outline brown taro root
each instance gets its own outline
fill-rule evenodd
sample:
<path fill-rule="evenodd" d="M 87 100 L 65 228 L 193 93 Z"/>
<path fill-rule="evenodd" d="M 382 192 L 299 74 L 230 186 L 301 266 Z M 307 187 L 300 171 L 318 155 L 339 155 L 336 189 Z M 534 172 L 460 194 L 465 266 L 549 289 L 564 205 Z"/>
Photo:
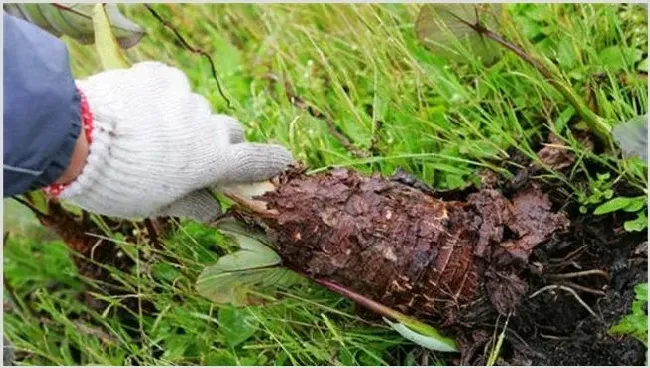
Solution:
<path fill-rule="evenodd" d="M 483 190 L 469 195 L 466 201 L 443 201 L 412 187 L 376 176 L 368 177 L 349 170 L 337 169 L 321 174 L 307 175 L 299 169 L 292 169 L 273 180 L 275 189 L 254 198 L 266 203 L 266 209 L 257 219 L 271 236 L 277 252 L 287 266 L 317 279 L 326 279 L 409 315 L 435 321 L 443 326 L 457 323 L 465 307 L 486 299 L 497 312 L 506 314 L 514 310 L 527 289 L 527 283 L 519 276 L 528 266 L 528 258 L 533 248 L 547 239 L 551 234 L 568 226 L 565 215 L 552 213 L 548 198 L 534 184 L 522 189 L 509 200 L 495 190 Z"/>

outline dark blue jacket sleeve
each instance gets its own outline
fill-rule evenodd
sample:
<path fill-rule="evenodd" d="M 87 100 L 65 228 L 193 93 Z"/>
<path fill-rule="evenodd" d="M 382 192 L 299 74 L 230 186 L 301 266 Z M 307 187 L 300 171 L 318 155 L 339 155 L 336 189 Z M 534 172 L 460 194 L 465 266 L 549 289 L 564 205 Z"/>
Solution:
<path fill-rule="evenodd" d="M 80 99 L 70 69 L 67 49 L 64 43 L 52 35 L 32 24 L 3 13 L 4 38 L 3 47 L 3 133 L 4 156 L 3 161 L 3 191 L 5 197 L 19 194 L 51 184 L 62 174 L 68 165 L 81 129 L 80 116 Z"/>

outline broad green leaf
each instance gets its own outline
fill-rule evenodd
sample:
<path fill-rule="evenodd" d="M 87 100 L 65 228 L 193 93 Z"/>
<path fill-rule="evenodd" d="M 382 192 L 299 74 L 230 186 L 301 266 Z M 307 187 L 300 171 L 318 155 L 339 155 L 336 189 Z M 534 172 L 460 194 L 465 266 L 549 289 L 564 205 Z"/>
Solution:
<path fill-rule="evenodd" d="M 537 21 L 535 19 L 531 19 L 529 15 L 528 14 L 521 16 L 514 16 L 515 23 L 519 26 L 524 37 L 530 40 L 533 40 L 542 35 L 543 35 L 543 28 L 541 24 Z"/>
<path fill-rule="evenodd" d="M 611 46 L 600 51 L 598 58 L 602 65 L 611 71 L 626 69 L 628 65 L 633 65 L 642 58 L 642 51 L 638 49 L 619 46 Z"/>
<path fill-rule="evenodd" d="M 104 70 L 115 69 L 128 68 L 129 63 L 121 52 L 112 33 L 107 15 L 103 5 L 101 3 L 95 5 L 93 16 L 93 25 L 95 30 L 96 48 L 99 54 Z"/>
<path fill-rule="evenodd" d="M 637 116 L 624 123 L 616 125 L 612 131 L 615 139 L 619 144 L 624 153 L 628 155 L 638 156 L 647 163 L 647 152 L 648 116 L 647 115 Z"/>
<path fill-rule="evenodd" d="M 83 44 L 91 44 L 95 42 L 95 31 L 93 25 L 93 8 L 95 4 L 89 3 L 59 3 L 55 4 L 47 3 L 42 4 L 28 3 L 15 4 L 3 4 L 3 8 L 7 13 L 35 24 L 58 37 L 64 35 L 68 36 Z M 121 48 L 128 48 L 137 44 L 144 35 L 144 29 L 126 18 L 120 11 L 116 3 L 105 4 L 105 9 L 111 29 Z"/>
<path fill-rule="evenodd" d="M 643 283 L 635 286 L 634 290 L 635 290 L 636 299 L 643 302 L 647 302 L 648 300 L 648 285 L 647 283 Z"/>
<path fill-rule="evenodd" d="M 241 249 L 238 251 L 224 256 L 219 259 L 217 263 L 209 268 L 216 272 L 237 271 L 244 271 L 253 269 L 266 268 L 278 265 L 282 262 L 278 254 L 270 248 L 259 241 L 241 234 L 231 233 L 229 235 L 236 239 L 238 244 Z"/>
<path fill-rule="evenodd" d="M 225 232 L 246 235 L 250 233 L 250 229 L 240 222 L 232 218 L 226 218 L 217 222 L 217 227 L 220 231 Z"/>
<path fill-rule="evenodd" d="M 633 198 L 625 197 L 616 197 L 604 203 L 597 207 L 594 211 L 594 215 L 600 215 L 609 213 L 617 211 L 622 209 L 628 206 L 633 203 Z"/>
<path fill-rule="evenodd" d="M 3 201 L 3 228 L 4 232 L 10 232 L 10 236 L 18 236 L 41 242 L 46 242 L 59 239 L 59 237 L 51 230 L 43 226 L 38 220 L 35 215 L 30 209 L 14 200 L 6 197 Z"/>
<path fill-rule="evenodd" d="M 218 310 L 218 320 L 220 331 L 223 335 L 227 344 L 234 347 L 245 341 L 255 334 L 257 330 L 259 322 L 247 309 L 238 309 L 230 307 L 225 307 Z"/>
<path fill-rule="evenodd" d="M 23 195 L 21 198 L 29 202 L 39 211 L 43 213 L 48 213 L 49 209 L 48 204 L 48 199 L 43 191 L 38 190 L 34 190 Z"/>
<path fill-rule="evenodd" d="M 249 238 L 254 239 L 263 244 L 268 244 L 268 239 L 267 235 L 263 232 L 258 230 L 253 229 L 245 225 L 238 221 L 231 218 L 227 218 L 222 220 L 217 223 L 217 227 L 219 231 L 227 235 L 235 237 L 236 241 L 240 239 L 236 236 Z"/>
<path fill-rule="evenodd" d="M 287 268 L 279 267 L 282 259 L 273 250 L 256 239 L 236 232 L 242 230 L 237 228 L 234 224 L 229 224 L 230 231 L 223 231 L 236 239 L 241 249 L 236 252 L 221 257 L 216 264 L 205 268 L 197 280 L 196 288 L 201 295 L 218 304 L 230 304 L 234 306 L 243 306 L 255 304 L 261 301 L 256 298 L 256 294 L 270 292 L 277 286 L 290 286 L 301 280 L 300 276 Z"/>
<path fill-rule="evenodd" d="M 266 267 L 281 264 L 281 257 L 271 248 L 263 243 L 266 239 L 266 235 L 262 233 L 251 230 L 248 234 L 232 227 L 226 228 L 219 228 L 222 232 L 231 237 L 234 238 L 241 250 L 239 253 L 245 251 L 252 252 L 253 254 L 247 256 L 249 261 L 253 263 L 244 265 L 244 268 L 259 267 Z M 256 262 L 250 259 L 251 257 L 257 260 Z M 223 259 L 229 256 L 226 256 L 221 258 Z"/>
<path fill-rule="evenodd" d="M 609 172 L 605 173 L 600 173 L 596 174 L 597 178 L 597 179 L 599 182 L 603 182 L 609 179 L 610 179 L 611 176 Z"/>
<path fill-rule="evenodd" d="M 623 209 L 623 211 L 628 212 L 635 212 L 639 211 L 647 205 L 646 200 L 648 199 L 644 196 L 634 198 L 633 199 L 632 203 Z"/>
<path fill-rule="evenodd" d="M 491 29 L 496 27 L 498 18 L 502 10 L 502 6 L 496 3 L 486 4 L 472 4 L 468 3 L 448 4 L 426 4 L 422 6 L 416 24 L 417 37 L 435 54 L 451 60 L 462 61 L 467 59 L 457 50 L 458 42 L 475 55 L 481 58 L 484 63 L 489 64 L 495 61 L 499 55 L 499 48 L 496 44 L 480 35 L 459 19 L 461 19 L 473 24 L 477 22 L 477 13 L 480 18 L 481 23 Z"/>
<path fill-rule="evenodd" d="M 646 282 L 635 286 L 635 290 L 636 298 L 633 302 L 631 310 L 620 322 L 612 326 L 609 330 L 610 333 L 615 334 L 631 335 L 641 341 L 647 348 L 647 341 L 648 325 L 647 314 L 644 310 L 644 306 L 647 302 L 648 298 L 648 286 Z"/>
<path fill-rule="evenodd" d="M 631 232 L 638 231 L 636 232 L 642 231 L 648 227 L 648 220 L 644 212 L 639 212 L 637 218 L 633 220 L 627 221 L 624 224 L 624 229 L 629 232 Z"/>
<path fill-rule="evenodd" d="M 427 324 L 421 322 L 415 319 L 410 317 L 400 316 L 396 320 L 413 331 L 421 335 L 433 338 L 434 339 L 443 345 L 445 350 L 440 351 L 447 351 L 454 352 L 458 351 L 456 344 L 454 340 L 443 335 L 435 328 Z"/>
<path fill-rule="evenodd" d="M 338 358 L 342 365 L 345 366 L 350 366 L 357 365 L 356 362 L 354 355 L 346 348 L 341 348 L 338 353 Z"/>
<path fill-rule="evenodd" d="M 400 322 L 395 323 L 384 317 L 385 322 L 391 326 L 396 331 L 405 338 L 421 346 L 431 350 L 446 352 L 457 352 L 458 350 L 453 340 L 440 336 L 437 332 L 434 334 L 428 333 L 421 330 L 417 331 Z"/>
<path fill-rule="evenodd" d="M 216 265 L 212 266 L 221 271 L 234 271 L 245 270 L 268 267 L 279 265 L 281 262 L 281 258 L 271 249 L 253 240 L 247 240 L 244 244 L 240 243 L 243 249 L 238 251 L 224 256 L 219 259 Z"/>
<path fill-rule="evenodd" d="M 578 61 L 578 54 L 573 42 L 567 38 L 562 38 L 558 44 L 556 49 L 557 57 L 559 64 L 564 70 L 572 70 L 576 65 Z"/>
<path fill-rule="evenodd" d="M 445 180 L 445 189 L 447 189 L 451 190 L 460 188 L 464 186 L 466 182 L 465 181 L 462 176 L 451 174 L 447 174 L 444 176 Z"/>
<path fill-rule="evenodd" d="M 302 279 L 299 275 L 288 269 L 283 267 L 273 267 L 257 269 L 245 269 L 233 271 L 224 271 L 219 262 L 214 266 L 208 267 L 202 272 L 197 281 L 196 287 L 199 294 L 217 304 L 225 305 L 229 304 L 236 307 L 260 304 L 263 302 L 259 294 L 270 294 L 279 286 L 288 287 L 298 282 Z"/>
<path fill-rule="evenodd" d="M 166 262 L 160 262 L 162 263 L 157 263 L 152 266 L 152 276 L 158 279 L 164 280 L 171 283 L 172 282 L 181 275 L 181 272 L 177 270 L 174 266 Z"/>
<path fill-rule="evenodd" d="M 175 338 L 165 340 L 165 349 L 163 357 L 166 361 L 173 362 L 177 362 L 181 361 L 186 354 L 186 352 L 193 342 L 193 338 L 182 336 L 175 336 Z"/>

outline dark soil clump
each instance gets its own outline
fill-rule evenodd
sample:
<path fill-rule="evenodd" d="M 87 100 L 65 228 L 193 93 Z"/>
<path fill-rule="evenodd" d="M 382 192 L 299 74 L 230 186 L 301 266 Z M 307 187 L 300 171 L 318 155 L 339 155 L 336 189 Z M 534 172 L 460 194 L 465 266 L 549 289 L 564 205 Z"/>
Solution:
<path fill-rule="evenodd" d="M 532 348 L 542 354 L 532 362 L 537 365 L 645 365 L 646 349 L 642 343 L 631 337 L 612 336 L 606 331 L 629 312 L 635 296 L 634 286 L 647 281 L 647 233 L 633 234 L 620 232 L 623 223 L 610 216 L 576 218 L 570 233 L 565 237 L 540 248 L 538 254 L 541 259 L 556 259 L 550 256 L 565 244 L 563 253 L 584 247 L 585 251 L 563 268 L 562 273 L 575 272 L 577 267 L 606 270 L 609 274 L 609 278 L 589 276 L 567 280 L 577 285 L 603 291 L 605 296 L 589 294 L 573 287 L 576 292 L 598 316 L 592 316 L 573 296 L 564 291 L 537 297 L 523 304 L 521 318 L 537 326 L 528 340 Z M 532 280 L 541 287 L 544 283 L 554 282 L 545 277 Z M 548 265 L 554 264 L 547 260 Z"/>

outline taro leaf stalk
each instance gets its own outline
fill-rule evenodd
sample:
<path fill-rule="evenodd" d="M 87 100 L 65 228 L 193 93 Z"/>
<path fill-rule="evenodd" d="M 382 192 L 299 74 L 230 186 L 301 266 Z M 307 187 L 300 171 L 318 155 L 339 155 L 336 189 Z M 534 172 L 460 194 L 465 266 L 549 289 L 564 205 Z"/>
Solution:
<path fill-rule="evenodd" d="M 467 40 L 471 49 L 486 61 L 491 61 L 496 57 L 490 46 L 484 43 L 489 39 L 511 51 L 538 71 L 550 85 L 563 95 L 587 124 L 596 137 L 604 143 L 607 147 L 611 147 L 611 127 L 605 123 L 603 118 L 595 114 L 558 73 L 552 71 L 545 62 L 532 56 L 519 46 L 509 41 L 491 29 L 494 25 L 500 10 L 500 4 L 482 4 L 478 5 L 462 4 L 425 4 L 421 9 L 416 25 L 418 36 L 425 44 L 437 46 L 434 53 L 454 46 L 450 39 L 457 38 L 461 40 Z M 482 21 L 482 15 L 487 15 L 487 21 Z"/>

